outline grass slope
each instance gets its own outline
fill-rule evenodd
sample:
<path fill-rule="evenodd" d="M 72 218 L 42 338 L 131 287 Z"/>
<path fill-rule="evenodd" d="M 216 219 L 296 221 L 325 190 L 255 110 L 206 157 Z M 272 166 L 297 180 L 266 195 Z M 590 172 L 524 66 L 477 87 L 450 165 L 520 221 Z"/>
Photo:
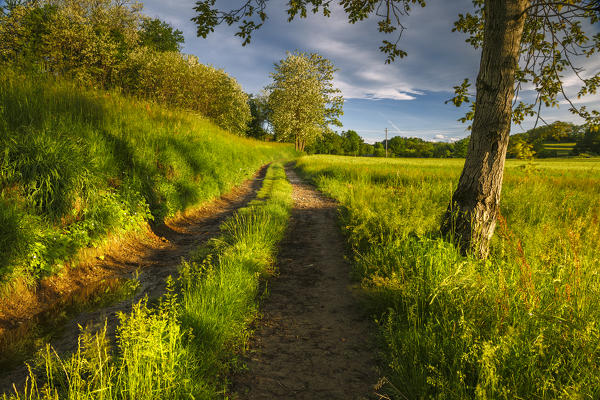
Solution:
<path fill-rule="evenodd" d="M 223 131 L 197 114 L 169 109 L 112 93 L 81 89 L 66 81 L 57 81 L 47 76 L 26 76 L 4 69 L 0 77 L 0 282 L 7 282 L 16 277 L 23 277 L 30 282 L 57 271 L 83 247 L 99 245 L 108 233 L 134 229 L 150 219 L 159 222 L 179 211 L 209 200 L 227 191 L 247 178 L 262 165 L 272 160 L 292 157 L 294 153 L 289 145 L 271 144 L 240 138 Z"/>
<path fill-rule="evenodd" d="M 600 182 L 600 160 L 553 160 L 530 163 L 508 160 L 500 217 L 489 260 L 483 261 L 463 257 L 438 235 L 438 227 L 460 173 L 464 160 L 425 160 L 409 159 L 389 160 L 324 156 L 302 157 L 297 164 L 301 172 L 315 182 L 322 191 L 340 201 L 343 227 L 353 254 L 356 276 L 371 299 L 368 304 L 379 323 L 389 393 L 395 399 L 548 399 L 561 398 L 576 399 L 600 397 Z"/>
<path fill-rule="evenodd" d="M 292 205 L 291 188 L 281 165 L 271 165 L 257 198 L 222 225 L 222 235 L 207 246 L 198 250 L 190 263 L 184 263 L 177 281 L 170 280 L 168 294 L 163 297 L 157 307 L 150 307 L 145 300 L 136 304 L 130 314 L 120 316 L 116 349 L 111 349 L 104 330 L 97 334 L 85 333 L 81 335 L 78 351 L 69 358 L 60 359 L 49 346 L 41 356 L 41 375 L 37 377 L 33 374 L 25 391 L 10 396 L 4 395 L 4 399 L 151 399 L 212 399 L 225 396 L 226 386 L 224 375 L 235 363 L 235 353 L 243 347 L 248 336 L 248 325 L 257 314 L 260 277 L 270 276 L 273 271 L 277 245 L 284 235 Z"/>

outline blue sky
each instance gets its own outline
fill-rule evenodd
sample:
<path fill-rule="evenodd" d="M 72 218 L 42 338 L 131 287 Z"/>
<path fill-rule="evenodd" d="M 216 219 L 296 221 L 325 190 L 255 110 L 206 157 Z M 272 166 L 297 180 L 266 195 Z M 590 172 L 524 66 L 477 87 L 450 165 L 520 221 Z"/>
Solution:
<path fill-rule="evenodd" d="M 466 126 L 456 120 L 467 111 L 443 102 L 452 96 L 452 87 L 466 78 L 475 80 L 479 63 L 479 51 L 472 49 L 465 41 L 465 35 L 451 31 L 458 14 L 472 10 L 471 0 L 432 1 L 424 8 L 416 8 L 402 21 L 406 27 L 399 46 L 408 52 L 408 56 L 389 65 L 384 64 L 385 56 L 377 50 L 384 35 L 378 32 L 374 19 L 349 25 L 342 10 L 333 6 L 333 14 L 330 18 L 314 15 L 287 23 L 284 1 L 271 1 L 268 10 L 269 18 L 261 29 L 254 34 L 252 42 L 243 48 L 242 40 L 234 35 L 236 27 L 220 26 L 206 39 L 196 37 L 195 26 L 189 19 L 194 16 L 194 0 L 145 0 L 143 13 L 165 20 L 184 32 L 186 42 L 183 51 L 198 56 L 201 62 L 223 69 L 238 80 L 246 92 L 256 93 L 269 83 L 274 63 L 285 57 L 286 51 L 298 50 L 318 53 L 330 59 L 339 70 L 336 74 L 336 86 L 342 90 L 345 98 L 343 122 L 343 130 L 354 129 L 368 142 L 382 140 L 386 126 L 391 136 L 418 137 L 429 140 L 451 141 L 467 136 Z M 580 120 L 571 114 L 564 105 L 559 108 L 547 109 L 542 113 L 546 121 L 563 120 L 581 124 Z M 598 59 L 586 59 L 582 65 L 590 73 L 600 69 Z M 588 108 L 600 109 L 600 95 L 584 100 Z M 241 2 L 233 0 L 217 0 L 217 7 L 228 9 Z M 569 76 L 564 79 L 572 94 L 576 89 L 576 80 Z M 527 120 L 522 127 L 513 127 L 514 134 L 532 126 L 534 121 Z M 532 92 L 522 92 L 524 98 L 530 97 Z"/>

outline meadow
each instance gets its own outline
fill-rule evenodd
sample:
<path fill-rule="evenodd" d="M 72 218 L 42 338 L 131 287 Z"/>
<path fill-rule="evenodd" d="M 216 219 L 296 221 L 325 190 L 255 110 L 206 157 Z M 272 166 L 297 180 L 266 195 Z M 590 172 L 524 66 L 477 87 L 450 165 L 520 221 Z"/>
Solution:
<path fill-rule="evenodd" d="M 354 266 L 353 274 L 364 292 L 365 305 L 378 324 L 386 396 L 398 399 L 591 399 L 600 397 L 600 327 L 600 159 L 559 159 L 531 162 L 508 160 L 506 168 L 500 216 L 489 259 L 483 261 L 463 256 L 439 235 L 438 228 L 465 160 L 383 159 L 325 156 L 301 157 L 297 163 L 298 170 L 322 191 L 340 202 L 340 218 Z"/>
<path fill-rule="evenodd" d="M 25 75 L 5 66 L 0 77 L 0 285 L 9 293 L 14 281 L 24 281 L 30 286 L 45 276 L 60 272 L 65 265 L 73 262 L 81 248 L 101 245 L 108 235 L 134 230 L 148 222 L 159 223 L 181 211 L 210 200 L 228 191 L 249 177 L 261 166 L 273 160 L 289 158 L 295 154 L 290 145 L 261 142 L 239 137 L 224 131 L 197 113 L 171 108 L 121 95 L 118 91 L 102 91 L 84 88 L 68 80 L 31 72 Z"/>
<path fill-rule="evenodd" d="M 576 147 L 576 143 L 543 143 L 543 150 L 551 153 L 556 157 L 563 157 L 571 155 L 574 148 Z"/>
<path fill-rule="evenodd" d="M 181 266 L 178 276 L 167 281 L 167 293 L 152 305 L 145 299 L 134 305 L 131 312 L 120 314 L 115 343 L 111 343 L 106 329 L 97 332 L 83 331 L 79 339 L 78 351 L 71 355 L 59 355 L 49 345 L 39 354 L 37 366 L 33 366 L 25 388 L 18 388 L 14 394 L 4 394 L 3 398 L 12 400 L 25 399 L 212 399 L 226 396 L 228 374 L 237 367 L 236 356 L 244 347 L 250 334 L 248 326 L 257 315 L 261 291 L 260 281 L 273 274 L 277 245 L 285 233 L 292 204 L 291 187 L 280 164 L 272 164 L 269 169 L 256 199 L 221 225 L 221 235 L 195 251 Z"/>

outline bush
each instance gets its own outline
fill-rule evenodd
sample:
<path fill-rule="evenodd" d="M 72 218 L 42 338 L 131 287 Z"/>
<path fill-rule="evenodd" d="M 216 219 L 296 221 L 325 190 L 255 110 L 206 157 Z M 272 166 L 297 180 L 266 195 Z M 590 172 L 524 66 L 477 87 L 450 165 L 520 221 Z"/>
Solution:
<path fill-rule="evenodd" d="M 181 32 L 173 29 L 162 21 L 143 16 L 140 4 L 125 4 L 118 0 L 44 0 L 16 6 L 0 16 L 0 62 L 17 65 L 28 70 L 41 70 L 50 74 L 70 78 L 84 86 L 108 89 L 123 89 L 128 93 L 172 107 L 183 108 L 198 112 L 207 117 L 222 128 L 238 135 L 243 135 L 251 118 L 247 96 L 236 81 L 223 71 L 199 63 L 197 57 L 182 54 L 177 50 L 182 40 Z"/>
<path fill-rule="evenodd" d="M 181 54 L 177 52 L 157 52 L 145 47 L 141 47 L 130 54 L 121 72 L 122 85 L 125 91 L 144 98 L 152 99 L 167 105 L 185 108 L 196 111 L 209 118 L 222 128 L 238 135 L 243 135 L 251 118 L 248 97 L 242 90 L 238 83 L 223 71 L 201 64 L 195 56 Z"/>

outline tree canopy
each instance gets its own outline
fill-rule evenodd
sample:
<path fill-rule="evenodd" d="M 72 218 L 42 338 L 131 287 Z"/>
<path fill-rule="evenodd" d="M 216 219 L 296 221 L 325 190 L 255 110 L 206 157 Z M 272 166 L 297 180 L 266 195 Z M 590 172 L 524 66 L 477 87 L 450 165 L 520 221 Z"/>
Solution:
<path fill-rule="evenodd" d="M 183 32 L 179 29 L 175 29 L 169 24 L 157 18 L 149 18 L 147 17 L 142 20 L 140 35 L 140 41 L 142 45 L 152 48 L 158 51 L 180 51 L 184 40 Z"/>
<path fill-rule="evenodd" d="M 305 146 L 314 142 L 331 125 L 342 126 L 338 118 L 342 114 L 343 98 L 339 95 L 341 91 L 333 86 L 333 75 L 336 70 L 330 61 L 315 53 L 309 54 L 297 51 L 293 53 L 288 53 L 286 58 L 275 65 L 275 71 L 272 75 L 273 82 L 267 89 L 269 93 L 268 102 L 270 113 L 270 122 L 273 128 L 276 140 L 294 142 L 297 150 L 303 151 Z"/>
<path fill-rule="evenodd" d="M 570 112 L 583 118 L 593 130 L 600 125 L 600 110 L 588 110 L 585 105 L 578 105 L 573 99 L 597 93 L 600 83 L 600 70 L 592 71 L 585 71 L 581 65 L 583 59 L 597 57 L 600 50 L 600 32 L 594 32 L 593 26 L 600 21 L 600 3 L 596 0 L 572 0 L 566 1 L 530 0 L 523 12 L 526 18 L 518 52 L 518 63 L 514 74 L 515 80 L 515 92 L 512 118 L 513 122 L 519 124 L 528 116 L 536 116 L 536 127 L 539 122 L 544 123 L 542 107 L 558 107 L 561 98 L 568 104 Z M 460 14 L 452 30 L 468 34 L 467 42 L 475 48 L 481 48 L 483 44 L 486 13 L 484 0 L 473 0 L 474 12 Z M 456 96 L 450 100 L 458 107 L 464 102 L 471 102 L 473 95 L 469 90 L 471 83 L 466 78 L 462 83 L 454 88 Z M 579 90 L 575 93 L 568 93 L 564 82 L 568 74 L 572 75 L 571 83 L 579 81 Z M 533 101 L 528 102 L 519 98 L 519 93 L 526 89 L 535 90 L 536 95 Z M 462 121 L 470 120 L 475 115 L 470 111 Z M 476 109 L 474 103 L 471 110 Z"/>
<path fill-rule="evenodd" d="M 10 0 L 0 10 L 0 62 L 73 80 L 82 85 L 107 89 L 116 88 L 130 94 L 169 105 L 197 111 L 223 128 L 240 135 L 245 133 L 250 114 L 247 96 L 237 82 L 223 71 L 200 63 L 197 57 L 180 53 L 180 45 L 183 41 L 182 33 L 167 23 L 144 15 L 140 4 L 121 0 Z"/>

